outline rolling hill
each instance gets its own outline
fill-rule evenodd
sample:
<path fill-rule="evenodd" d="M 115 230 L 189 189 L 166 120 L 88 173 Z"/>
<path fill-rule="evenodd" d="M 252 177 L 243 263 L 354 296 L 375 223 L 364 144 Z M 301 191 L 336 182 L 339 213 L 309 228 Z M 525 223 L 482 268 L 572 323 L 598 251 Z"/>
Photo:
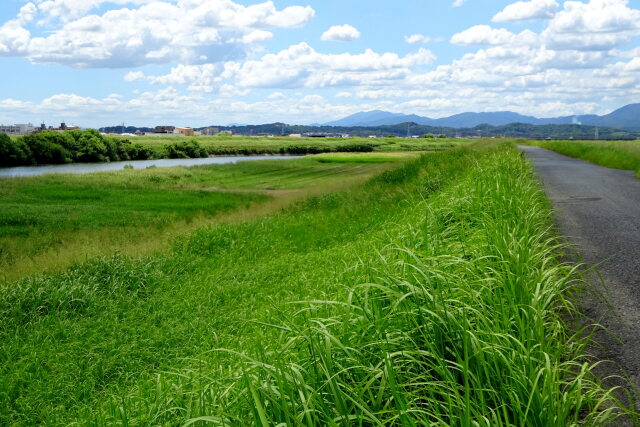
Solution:
<path fill-rule="evenodd" d="M 495 126 L 501 126 L 513 123 L 519 123 L 535 125 L 546 125 L 553 124 L 557 125 L 578 124 L 593 126 L 603 126 L 628 130 L 640 130 L 640 103 L 627 105 L 606 115 L 601 116 L 595 115 L 587 115 L 567 116 L 551 118 L 538 118 L 507 111 L 474 113 L 467 112 L 439 119 L 377 110 L 357 113 L 338 120 L 322 124 L 322 126 L 363 127 L 394 125 L 411 122 L 421 125 L 456 128 L 469 128 L 484 124 Z"/>

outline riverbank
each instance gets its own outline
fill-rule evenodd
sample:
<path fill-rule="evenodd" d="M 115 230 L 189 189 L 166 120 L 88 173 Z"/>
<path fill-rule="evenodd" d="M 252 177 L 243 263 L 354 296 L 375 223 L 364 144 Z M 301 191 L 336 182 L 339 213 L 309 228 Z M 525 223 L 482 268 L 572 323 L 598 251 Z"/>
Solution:
<path fill-rule="evenodd" d="M 262 156 L 226 156 L 199 158 L 169 159 L 145 160 L 133 160 L 113 162 L 95 163 L 75 163 L 55 165 L 28 166 L 0 168 L 0 178 L 22 177 L 42 175 L 50 173 L 65 173 L 80 174 L 96 172 L 113 171 L 132 169 L 160 168 L 173 167 L 185 167 L 220 164 L 231 164 L 243 161 L 264 160 L 287 160 L 301 157 L 299 156 L 260 155 Z"/>
<path fill-rule="evenodd" d="M 0 167 L 28 166 L 77 163 L 97 163 L 140 160 L 205 158 L 211 156 L 294 155 L 301 155 L 342 152 L 388 152 L 411 151 L 434 151 L 445 150 L 470 141 L 457 139 L 427 138 L 412 139 L 391 137 L 385 138 L 317 138 L 267 137 L 209 136 L 187 137 L 170 135 L 157 137 L 117 137 L 103 135 L 93 129 L 60 132 L 46 131 L 40 133 L 12 138 L 4 134 L 0 134 Z"/>
<path fill-rule="evenodd" d="M 390 167 L 404 158 L 395 154 L 376 156 L 382 163 L 361 163 L 370 157 L 366 154 L 360 154 L 350 158 L 340 157 L 341 162 L 330 162 L 328 155 L 300 159 L 251 161 L 236 164 L 146 169 L 91 173 L 83 175 L 55 174 L 22 178 L 0 179 L 0 193 L 3 202 L 0 206 L 0 282 L 39 272 L 57 270 L 78 261 L 115 252 L 132 255 L 148 253 L 164 245 L 177 234 L 183 233 L 213 221 L 233 220 L 278 209 L 296 200 L 352 184 Z"/>

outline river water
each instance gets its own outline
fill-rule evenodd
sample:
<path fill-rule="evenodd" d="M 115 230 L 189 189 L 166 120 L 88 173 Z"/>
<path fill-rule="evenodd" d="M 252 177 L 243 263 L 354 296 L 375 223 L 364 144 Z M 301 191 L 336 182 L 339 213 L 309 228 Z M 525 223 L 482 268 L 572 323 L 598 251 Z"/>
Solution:
<path fill-rule="evenodd" d="M 47 165 L 20 167 L 0 168 L 0 178 L 11 177 L 20 177 L 40 175 L 48 173 L 73 173 L 78 174 L 102 171 L 112 171 L 123 170 L 126 165 L 130 165 L 135 169 L 143 169 L 151 167 L 163 168 L 164 167 L 187 166 L 235 163 L 243 161 L 266 160 L 278 160 L 298 158 L 302 156 L 275 156 L 264 155 L 260 156 L 224 156 L 204 158 L 186 159 L 165 159 L 151 160 L 123 161 L 104 163 L 78 163 L 55 165 Z"/>

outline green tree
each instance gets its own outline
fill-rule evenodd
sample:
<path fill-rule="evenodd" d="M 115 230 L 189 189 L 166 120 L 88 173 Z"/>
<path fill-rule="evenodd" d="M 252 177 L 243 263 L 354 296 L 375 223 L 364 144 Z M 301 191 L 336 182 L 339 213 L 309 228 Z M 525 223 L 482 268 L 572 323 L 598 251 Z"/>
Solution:
<path fill-rule="evenodd" d="M 105 143 L 104 138 L 96 129 L 88 129 L 83 132 L 78 141 L 79 145 L 79 150 L 77 154 L 77 160 L 83 162 L 100 162 L 109 161 L 107 146 Z"/>
<path fill-rule="evenodd" d="M 33 162 L 31 151 L 21 138 L 13 142 L 10 137 L 4 133 L 0 133 L 0 166 L 16 166 L 32 164 Z"/>
<path fill-rule="evenodd" d="M 56 143 L 50 141 L 45 138 L 34 138 L 29 140 L 28 145 L 33 154 L 33 158 L 36 164 L 53 164 L 70 163 L 74 160 L 72 154 L 62 146 Z"/>

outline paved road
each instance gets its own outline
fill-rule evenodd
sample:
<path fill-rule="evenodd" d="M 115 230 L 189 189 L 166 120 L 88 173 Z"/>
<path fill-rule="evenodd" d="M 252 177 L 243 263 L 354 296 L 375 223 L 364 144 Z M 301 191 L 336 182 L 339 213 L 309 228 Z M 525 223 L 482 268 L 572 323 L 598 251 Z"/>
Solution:
<path fill-rule="evenodd" d="M 605 168 L 536 147 L 522 146 L 521 148 L 532 162 L 537 173 L 543 182 L 547 194 L 553 203 L 558 228 L 576 250 L 584 262 L 597 266 L 605 282 L 604 289 L 594 280 L 598 289 L 606 294 L 610 306 L 595 298 L 584 298 L 583 309 L 586 315 L 601 322 L 619 337 L 621 343 L 601 333 L 596 337 L 604 346 L 597 351 L 598 356 L 616 362 L 635 387 L 640 391 L 640 180 L 635 177 L 633 172 Z M 616 373 L 616 369 L 609 367 L 605 374 Z"/>

